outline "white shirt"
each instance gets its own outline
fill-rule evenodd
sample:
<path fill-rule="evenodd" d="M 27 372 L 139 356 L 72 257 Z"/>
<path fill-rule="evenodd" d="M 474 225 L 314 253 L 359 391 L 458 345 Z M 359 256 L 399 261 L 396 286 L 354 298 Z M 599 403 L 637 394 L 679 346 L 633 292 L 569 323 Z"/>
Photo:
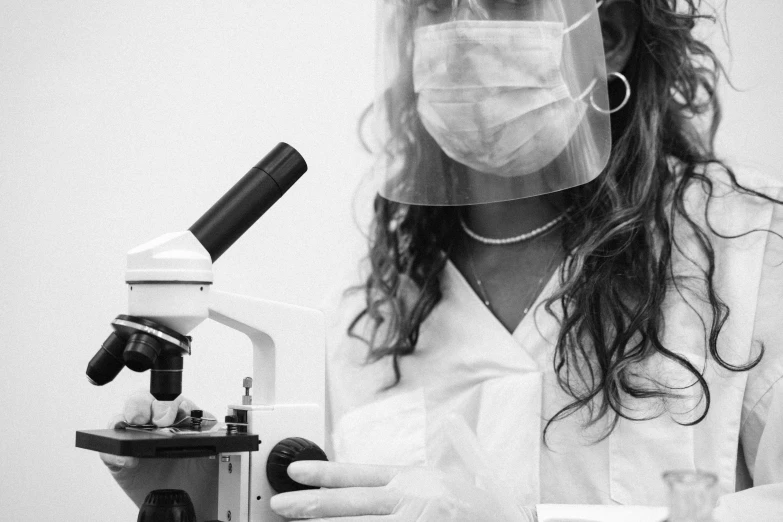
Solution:
<path fill-rule="evenodd" d="M 731 312 L 718 340 L 720 356 L 734 364 L 746 364 L 763 342 L 766 352 L 760 364 L 750 372 L 730 372 L 720 367 L 706 352 L 704 330 L 697 311 L 710 322 L 709 308 L 687 291 L 669 293 L 665 306 L 664 345 L 704 371 L 711 396 L 709 415 L 700 424 L 685 426 L 704 409 L 698 384 L 681 390 L 686 398 L 669 402 L 665 412 L 658 401 L 626 400 L 634 416 L 655 418 L 643 421 L 620 420 L 610 436 L 598 441 L 606 422 L 584 429 L 585 411 L 551 424 L 545 447 L 541 434 L 546 420 L 572 400 L 559 386 L 553 368 L 553 351 L 558 330 L 558 322 L 541 307 L 534 307 L 511 334 L 487 309 L 456 268 L 449 262 L 441 275 L 443 298 L 422 325 L 414 354 L 400 358 L 401 382 L 393 388 L 382 389 L 394 381 L 390 358 L 366 365 L 367 345 L 346 335 L 346 330 L 365 302 L 361 293 L 343 301 L 332 325 L 327 358 L 329 417 L 335 459 L 343 462 L 449 467 L 451 457 L 444 453 L 438 420 L 448 413 L 463 416 L 500 479 L 512 489 L 521 505 L 538 505 L 539 517 L 568 513 L 564 504 L 667 506 L 667 489 L 661 475 L 670 469 L 702 469 L 718 475 L 721 504 L 716 513 L 719 521 L 783 519 L 783 293 L 783 239 L 761 231 L 735 239 L 722 239 L 711 233 L 716 260 L 715 287 Z M 754 229 L 783 231 L 783 208 L 733 193 L 718 181 L 708 211 L 713 228 L 727 236 Z M 661 379 L 669 385 L 686 386 L 695 381 L 682 367 L 656 353 L 639 367 L 639 378 Z M 783 197 L 779 184 L 755 175 L 741 180 L 777 198 Z M 686 200 L 690 209 L 701 215 L 705 204 L 704 191 L 691 187 Z M 693 235 L 680 225 L 674 227 L 685 252 L 695 252 Z M 681 275 L 694 272 L 694 265 L 675 252 L 674 269 Z M 554 292 L 558 281 L 554 276 L 544 289 L 538 303 Z"/>

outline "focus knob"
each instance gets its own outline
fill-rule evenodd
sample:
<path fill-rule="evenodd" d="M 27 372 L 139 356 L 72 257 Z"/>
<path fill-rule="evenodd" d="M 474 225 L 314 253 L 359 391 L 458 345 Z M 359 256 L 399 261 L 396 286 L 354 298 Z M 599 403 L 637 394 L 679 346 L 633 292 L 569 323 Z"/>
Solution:
<path fill-rule="evenodd" d="M 188 493 L 182 490 L 170 489 L 153 490 L 147 495 L 138 515 L 137 522 L 196 522 L 196 516 L 194 507 Z"/>
<path fill-rule="evenodd" d="M 282 440 L 274 446 L 269 455 L 266 468 L 267 479 L 272 488 L 279 493 L 308 489 L 319 489 L 316 487 L 300 484 L 289 477 L 287 470 L 289 465 L 293 462 L 305 460 L 315 460 L 328 461 L 326 454 L 318 445 L 304 438 L 293 437 Z"/>

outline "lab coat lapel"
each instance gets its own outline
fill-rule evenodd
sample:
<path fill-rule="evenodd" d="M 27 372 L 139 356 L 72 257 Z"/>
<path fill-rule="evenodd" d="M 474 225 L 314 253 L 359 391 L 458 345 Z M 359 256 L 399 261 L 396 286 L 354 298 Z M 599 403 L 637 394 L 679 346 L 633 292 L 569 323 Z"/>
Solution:
<path fill-rule="evenodd" d="M 522 320 L 513 333 L 513 339 L 534 360 L 538 369 L 543 370 L 551 365 L 552 359 L 560 328 L 559 319 L 548 312 L 545 308 L 545 301 L 552 294 L 559 283 L 560 268 L 558 268 L 544 287 L 529 312 Z M 557 304 L 553 309 L 557 311 Z"/>
<path fill-rule="evenodd" d="M 419 346 L 426 350 L 431 347 L 445 368 L 448 381 L 440 391 L 452 398 L 459 396 L 467 397 L 463 404 L 473 403 L 475 409 L 439 413 L 461 413 L 475 433 L 478 442 L 492 462 L 490 467 L 498 472 L 495 479 L 509 486 L 521 504 L 530 505 L 539 501 L 542 388 L 542 376 L 535 361 L 483 304 L 456 268 L 448 262 L 442 276 L 443 297 L 422 329 Z M 433 447 L 430 455 L 438 455 L 436 466 L 450 467 L 449 459 Z M 430 433 L 431 446 L 438 445 L 441 438 L 437 433 Z"/>
<path fill-rule="evenodd" d="M 475 364 L 480 359 L 483 363 L 494 367 L 500 372 L 538 371 L 538 366 L 526 349 L 522 349 L 515 339 L 486 307 L 454 265 L 448 261 L 443 273 L 442 286 L 444 294 L 440 310 L 449 330 L 459 334 L 461 348 L 475 353 L 476 357 L 470 360 Z"/>

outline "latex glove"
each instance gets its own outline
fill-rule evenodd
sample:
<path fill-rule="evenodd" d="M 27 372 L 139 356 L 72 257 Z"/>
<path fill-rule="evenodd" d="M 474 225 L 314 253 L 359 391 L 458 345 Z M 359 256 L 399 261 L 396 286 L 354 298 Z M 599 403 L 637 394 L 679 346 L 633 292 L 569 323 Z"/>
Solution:
<path fill-rule="evenodd" d="M 516 505 L 502 494 L 478 488 L 470 481 L 461 476 L 448 474 L 432 468 L 376 466 L 313 461 L 299 461 L 291 464 L 288 469 L 289 476 L 300 483 L 328 489 L 296 491 L 277 495 L 271 499 L 271 508 L 282 516 L 294 519 L 314 519 L 339 522 L 392 522 L 396 521 L 439 522 L 446 520 L 456 522 L 535 522 L 534 511 Z"/>
<path fill-rule="evenodd" d="M 188 417 L 193 409 L 199 409 L 193 402 L 181 395 L 173 401 L 157 401 L 148 391 L 144 390 L 132 394 L 127 400 L 121 414 L 115 415 L 106 428 L 111 429 L 125 426 L 129 424 L 147 424 L 152 423 L 159 427 L 164 427 L 173 425 Z M 103 453 L 99 453 L 102 460 L 114 473 L 123 469 L 132 469 L 138 467 L 139 459 L 135 457 L 126 457 Z M 211 414 L 204 412 L 204 418 L 215 418 Z M 205 422 L 205 428 L 211 426 Z"/>

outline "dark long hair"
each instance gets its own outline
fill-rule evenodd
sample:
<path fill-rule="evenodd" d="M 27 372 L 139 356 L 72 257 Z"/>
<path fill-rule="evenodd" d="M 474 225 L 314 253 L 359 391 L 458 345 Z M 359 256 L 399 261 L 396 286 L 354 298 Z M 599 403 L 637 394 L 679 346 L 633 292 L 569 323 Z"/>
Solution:
<path fill-rule="evenodd" d="M 612 116 L 613 142 L 610 162 L 598 180 L 565 192 L 566 203 L 576 209 L 562 235 L 563 246 L 570 254 L 563 268 L 558 291 L 544 304 L 549 313 L 560 312 L 561 327 L 552 363 L 561 387 L 574 400 L 554 415 L 545 427 L 585 407 L 592 425 L 609 414 L 607 436 L 621 417 L 635 420 L 624 407 L 624 397 L 667 399 L 680 396 L 674 388 L 641 385 L 633 379 L 635 366 L 657 353 L 687 370 L 702 389 L 703 407 L 693 425 L 703 420 L 710 407 L 710 390 L 699 368 L 663 344 L 663 302 L 668 292 L 681 291 L 682 277 L 673 271 L 673 254 L 686 255 L 673 231 L 683 226 L 695 240 L 703 258 L 696 281 L 686 282 L 708 304 L 709 317 L 702 317 L 708 354 L 721 366 L 731 371 L 748 371 L 762 359 L 763 346 L 757 358 L 742 366 L 729 362 L 718 351 L 718 338 L 730 311 L 714 287 L 715 254 L 710 235 L 722 235 L 710 225 L 706 209 L 703 216 L 691 215 L 685 203 L 686 189 L 698 183 L 710 198 L 714 187 L 708 169 L 722 169 L 736 191 L 770 200 L 767 196 L 742 186 L 733 173 L 714 153 L 714 138 L 721 119 L 721 108 L 715 87 L 724 71 L 712 49 L 692 35 L 697 21 L 715 17 L 703 14 L 699 0 L 638 0 L 640 25 L 632 56 L 624 72 L 635 93 L 630 104 Z M 365 307 L 349 326 L 349 335 L 367 342 L 369 362 L 391 357 L 397 385 L 401 378 L 399 359 L 415 351 L 421 325 L 442 298 L 439 276 L 458 236 L 458 208 L 403 205 L 377 197 L 374 203 L 375 213 L 370 232 L 369 262 L 372 271 L 360 289 L 366 295 Z M 617 107 L 625 93 L 620 81 L 610 85 L 610 102 Z M 416 124 L 415 114 L 400 115 L 399 125 Z M 705 123 L 706 131 L 696 129 L 695 120 Z"/>

